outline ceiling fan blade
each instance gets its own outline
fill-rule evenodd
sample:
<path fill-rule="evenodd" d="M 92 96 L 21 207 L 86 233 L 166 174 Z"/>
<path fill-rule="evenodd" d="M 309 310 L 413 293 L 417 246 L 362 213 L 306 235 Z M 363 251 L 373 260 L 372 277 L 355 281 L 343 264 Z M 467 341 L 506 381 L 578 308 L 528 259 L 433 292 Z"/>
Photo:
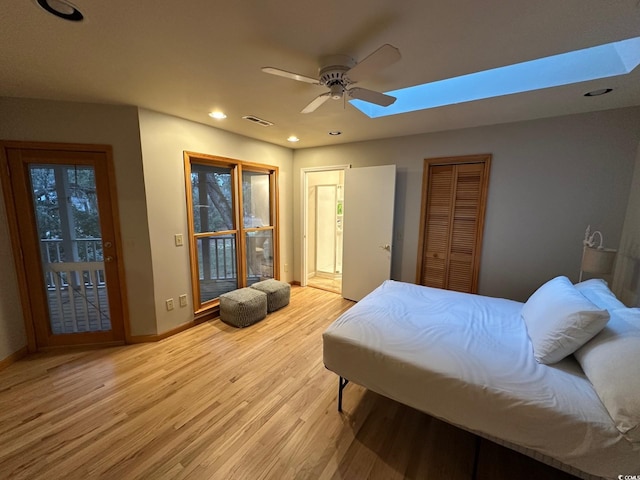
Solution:
<path fill-rule="evenodd" d="M 364 101 L 385 107 L 389 106 L 395 102 L 397 98 L 382 93 L 362 88 L 355 87 L 348 90 L 348 95 L 352 98 Z"/>
<path fill-rule="evenodd" d="M 372 53 L 344 74 L 353 82 L 357 82 L 371 75 L 379 70 L 383 69 L 400 60 L 401 56 L 400 51 L 395 47 L 389 44 L 385 44 Z"/>
<path fill-rule="evenodd" d="M 330 92 L 325 92 L 327 93 L 322 94 L 317 97 L 300 112 L 303 113 L 312 113 L 327 100 L 330 98 L 331 94 Z"/>
<path fill-rule="evenodd" d="M 319 84 L 319 80 L 313 78 L 298 74 L 272 67 L 263 67 L 261 70 L 266 73 L 283 77 L 295 80 L 313 84 Z"/>

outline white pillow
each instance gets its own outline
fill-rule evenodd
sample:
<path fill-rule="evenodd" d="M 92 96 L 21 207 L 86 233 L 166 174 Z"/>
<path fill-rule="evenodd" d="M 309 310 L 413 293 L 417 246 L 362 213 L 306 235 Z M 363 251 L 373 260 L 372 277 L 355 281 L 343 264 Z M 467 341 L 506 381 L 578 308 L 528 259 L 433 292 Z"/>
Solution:
<path fill-rule="evenodd" d="M 572 353 L 603 329 L 609 318 L 609 311 L 599 309 L 583 296 L 566 277 L 562 276 L 548 281 L 532 294 L 523 307 L 521 313 L 525 323 L 529 337 L 532 343 L 535 357 L 538 362 L 544 364 L 552 364 Z"/>
<path fill-rule="evenodd" d="M 575 288 L 581 293 L 590 301 L 598 307 L 602 309 L 606 309 L 610 311 L 616 309 L 627 308 L 613 293 L 609 288 L 605 280 L 594 278 L 575 284 Z"/>
<path fill-rule="evenodd" d="M 575 352 L 575 356 L 616 425 L 617 429 L 631 442 L 640 442 L 640 309 L 627 308 L 611 311 L 611 320 L 602 332 Z"/>

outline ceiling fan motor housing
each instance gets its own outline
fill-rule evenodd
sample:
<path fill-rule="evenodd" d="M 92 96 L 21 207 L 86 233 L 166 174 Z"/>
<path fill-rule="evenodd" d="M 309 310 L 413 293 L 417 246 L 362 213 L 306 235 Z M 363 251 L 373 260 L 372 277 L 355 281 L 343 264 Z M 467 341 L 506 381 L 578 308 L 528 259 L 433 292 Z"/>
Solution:
<path fill-rule="evenodd" d="M 352 83 L 345 75 L 356 63 L 352 58 L 346 55 L 333 55 L 324 59 L 323 64 L 324 66 L 319 70 L 320 84 L 330 88 L 330 95 L 332 99 L 338 99 L 342 98 L 345 89 Z"/>

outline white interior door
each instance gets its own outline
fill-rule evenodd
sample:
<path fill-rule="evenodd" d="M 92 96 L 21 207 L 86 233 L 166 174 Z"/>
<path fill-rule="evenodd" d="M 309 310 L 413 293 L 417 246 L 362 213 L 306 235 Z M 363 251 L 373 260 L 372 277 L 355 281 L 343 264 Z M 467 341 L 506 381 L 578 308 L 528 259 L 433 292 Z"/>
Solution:
<path fill-rule="evenodd" d="M 343 297 L 357 302 L 372 291 L 384 281 L 390 278 L 396 169 L 395 165 L 382 166 L 347 169 L 345 173 L 344 204 L 344 217 L 343 278 L 342 293 Z"/>

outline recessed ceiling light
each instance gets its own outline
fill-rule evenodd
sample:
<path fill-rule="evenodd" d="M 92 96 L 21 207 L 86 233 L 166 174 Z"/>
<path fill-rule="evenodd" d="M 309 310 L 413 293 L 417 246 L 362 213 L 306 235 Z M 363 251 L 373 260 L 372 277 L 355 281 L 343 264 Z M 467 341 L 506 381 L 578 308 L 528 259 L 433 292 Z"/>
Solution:
<path fill-rule="evenodd" d="M 584 96 L 589 97 L 600 96 L 609 93 L 614 89 L 611 88 L 605 88 L 601 89 L 595 90 L 585 93 Z"/>
<path fill-rule="evenodd" d="M 293 135 L 291 136 L 290 136 L 286 139 L 290 142 L 298 142 L 299 140 L 299 138 Z"/>
<path fill-rule="evenodd" d="M 328 134 L 332 136 L 337 136 L 343 134 L 341 133 L 343 132 L 335 130 L 337 131 L 329 131 Z"/>
<path fill-rule="evenodd" d="M 75 8 L 72 4 L 62 0 L 36 0 L 36 3 L 46 11 L 60 18 L 71 21 L 82 21 L 84 17 L 80 11 Z"/>
<path fill-rule="evenodd" d="M 209 115 L 211 117 L 218 120 L 227 118 L 227 115 L 222 112 L 218 111 L 213 111 L 215 112 L 210 112 Z"/>

